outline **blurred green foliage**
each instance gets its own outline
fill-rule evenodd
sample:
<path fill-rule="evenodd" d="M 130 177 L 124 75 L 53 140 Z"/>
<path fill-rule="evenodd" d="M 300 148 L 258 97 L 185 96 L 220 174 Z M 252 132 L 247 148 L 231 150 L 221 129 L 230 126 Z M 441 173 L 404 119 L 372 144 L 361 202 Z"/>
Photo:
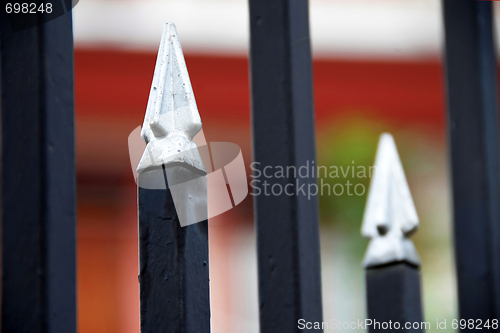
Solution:
<path fill-rule="evenodd" d="M 329 177 L 336 176 L 332 172 L 325 177 L 324 171 L 319 173 L 318 184 L 329 184 L 333 188 L 337 183 L 336 193 L 329 193 L 325 187 L 320 198 L 320 214 L 322 222 L 336 225 L 348 232 L 353 231 L 359 232 L 370 181 L 370 167 L 373 166 L 379 136 L 387 126 L 379 122 L 358 116 L 341 120 L 321 130 L 317 137 L 318 147 L 318 165 L 327 167 L 328 171 L 338 169 L 338 177 Z M 347 195 L 347 180 L 351 184 L 350 191 L 351 195 Z M 354 187 L 357 183 L 361 185 L 356 188 L 359 195 L 354 194 Z M 343 195 L 335 195 L 341 193 L 341 188 L 345 189 Z M 352 171 L 354 167 L 354 178 Z"/>

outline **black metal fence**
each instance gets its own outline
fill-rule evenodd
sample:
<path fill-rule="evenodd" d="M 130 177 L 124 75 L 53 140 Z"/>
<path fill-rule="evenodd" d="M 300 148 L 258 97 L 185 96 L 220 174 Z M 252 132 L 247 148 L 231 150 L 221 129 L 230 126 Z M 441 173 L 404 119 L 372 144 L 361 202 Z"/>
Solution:
<path fill-rule="evenodd" d="M 67 333 L 76 332 L 75 185 L 73 91 L 73 53 L 71 12 L 42 25 L 14 33 L 4 12 L 0 25 L 2 141 L 2 332 L 7 333 L 38 332 Z M 488 1 L 460 0 L 443 0 L 446 46 L 445 55 L 448 110 L 448 126 L 453 190 L 455 246 L 458 283 L 460 318 L 485 322 L 500 318 L 500 223 L 497 70 L 493 33 L 492 4 Z M 307 0 L 250 0 L 251 45 L 250 58 L 252 112 L 253 158 L 263 166 L 300 166 L 315 159 L 314 114 Z M 206 221 L 185 227 L 180 227 L 166 175 L 166 190 L 139 189 L 139 220 L 141 323 L 142 332 L 210 332 L 210 316 L 208 268 L 208 234 Z M 322 322 L 318 211 L 317 198 L 284 195 L 256 196 L 254 201 L 258 249 L 260 330 L 264 332 L 300 332 L 299 319 L 309 322 Z M 366 283 L 368 318 L 382 322 L 422 321 L 419 264 L 404 258 L 366 267 Z M 388 221 L 378 221 L 377 231 L 381 238 L 389 233 Z M 289 178 L 271 179 L 283 187 L 295 181 Z M 401 228 L 403 242 L 414 231 Z M 496 331 L 498 326 L 482 327 Z M 423 331 L 413 327 L 404 330 Z"/>

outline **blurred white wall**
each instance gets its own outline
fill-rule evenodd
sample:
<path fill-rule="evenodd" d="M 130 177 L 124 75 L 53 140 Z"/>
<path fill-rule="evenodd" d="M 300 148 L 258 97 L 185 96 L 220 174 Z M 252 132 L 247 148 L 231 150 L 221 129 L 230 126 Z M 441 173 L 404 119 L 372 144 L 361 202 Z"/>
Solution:
<path fill-rule="evenodd" d="M 114 47 L 132 49 L 157 50 L 163 24 L 168 21 L 175 22 L 184 51 L 203 53 L 221 53 L 246 54 L 248 50 L 249 28 L 248 5 L 246 0 L 83 0 L 74 8 L 74 21 L 75 43 L 77 47 Z M 310 0 L 311 35 L 314 55 L 318 57 L 407 58 L 435 57 L 439 55 L 442 37 L 440 0 Z"/>

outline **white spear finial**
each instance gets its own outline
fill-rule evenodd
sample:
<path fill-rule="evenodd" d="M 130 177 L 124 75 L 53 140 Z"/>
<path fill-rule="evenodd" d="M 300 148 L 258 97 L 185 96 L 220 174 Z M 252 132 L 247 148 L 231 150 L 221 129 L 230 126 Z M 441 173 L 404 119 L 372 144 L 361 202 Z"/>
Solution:
<path fill-rule="evenodd" d="M 145 117 L 141 132 L 141 136 L 147 144 L 146 148 L 137 168 L 138 173 L 151 169 L 159 168 L 167 164 L 181 164 L 196 173 L 202 174 L 206 173 L 196 145 L 191 139 L 201 130 L 202 125 L 196 104 L 185 62 L 174 23 L 167 23 L 164 28 L 158 53 L 156 65 Z"/>
<path fill-rule="evenodd" d="M 378 146 L 374 172 L 371 182 L 361 230 L 362 235 L 370 240 L 363 262 L 364 267 L 372 267 L 395 262 L 406 262 L 416 266 L 420 266 L 420 259 L 413 243 L 409 238 L 419 228 L 419 221 L 393 137 L 385 132 L 381 136 Z"/>

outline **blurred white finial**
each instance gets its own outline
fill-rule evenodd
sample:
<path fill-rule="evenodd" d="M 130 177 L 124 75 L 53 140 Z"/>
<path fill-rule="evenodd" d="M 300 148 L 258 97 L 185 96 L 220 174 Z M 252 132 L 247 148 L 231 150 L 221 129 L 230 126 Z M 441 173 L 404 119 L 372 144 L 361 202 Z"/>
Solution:
<path fill-rule="evenodd" d="M 416 266 L 420 266 L 420 259 L 412 241 L 408 238 L 419 228 L 419 221 L 393 137 L 385 132 L 381 137 L 378 146 L 374 172 L 371 182 L 361 230 L 362 235 L 370 240 L 363 262 L 365 268 L 396 262 L 406 262 Z"/>
<path fill-rule="evenodd" d="M 138 173 L 150 169 L 160 168 L 165 164 L 177 164 L 186 166 L 194 172 L 202 174 L 206 173 L 196 145 L 191 139 L 201 130 L 202 125 L 196 104 L 185 62 L 174 23 L 167 23 L 164 28 L 160 45 L 145 117 L 141 132 L 141 136 L 147 144 L 146 148 L 137 168 Z"/>

